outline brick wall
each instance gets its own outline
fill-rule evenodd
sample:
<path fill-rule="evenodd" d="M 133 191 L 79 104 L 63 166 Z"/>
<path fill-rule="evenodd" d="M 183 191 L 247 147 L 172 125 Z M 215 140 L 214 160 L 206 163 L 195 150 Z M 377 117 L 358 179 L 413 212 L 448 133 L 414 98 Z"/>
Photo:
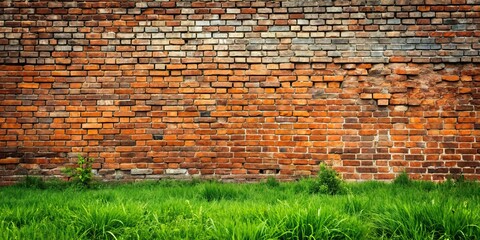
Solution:
<path fill-rule="evenodd" d="M 404 169 L 420 180 L 441 180 L 448 176 L 462 174 L 471 179 L 480 179 L 480 0 L 427 0 L 221 1 L 18 1 L 0 1 L 0 183 L 9 184 L 27 175 L 59 176 L 61 168 L 75 163 L 78 154 L 95 158 L 95 172 L 103 179 L 183 178 L 195 176 L 220 178 L 224 180 L 249 181 L 271 176 L 288 179 L 315 174 L 321 161 L 331 164 L 349 180 L 391 179 Z"/>

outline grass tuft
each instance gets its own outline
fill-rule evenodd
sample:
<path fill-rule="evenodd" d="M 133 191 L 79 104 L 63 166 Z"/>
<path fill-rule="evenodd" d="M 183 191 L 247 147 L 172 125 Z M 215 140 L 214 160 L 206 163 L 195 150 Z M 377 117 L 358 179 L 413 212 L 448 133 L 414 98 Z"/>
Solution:
<path fill-rule="evenodd" d="M 213 182 L 214 183 L 207 183 L 203 188 L 201 194 L 202 198 L 208 201 L 230 200 L 234 199 L 239 195 L 236 189 L 231 185 Z"/>
<path fill-rule="evenodd" d="M 409 177 L 407 172 L 405 171 L 404 171 L 401 173 L 394 179 L 393 184 L 400 185 L 405 185 L 403 186 L 409 185 L 413 182 L 412 181 Z"/>

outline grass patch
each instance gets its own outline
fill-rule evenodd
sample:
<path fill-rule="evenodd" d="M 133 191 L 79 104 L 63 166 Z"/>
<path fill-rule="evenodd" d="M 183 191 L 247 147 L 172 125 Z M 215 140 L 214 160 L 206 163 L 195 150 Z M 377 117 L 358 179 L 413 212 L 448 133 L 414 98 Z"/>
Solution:
<path fill-rule="evenodd" d="M 235 184 L 195 181 L 167 181 L 121 184 L 100 184 L 94 189 L 77 188 L 60 183 L 43 182 L 37 179 L 30 179 L 16 186 L 0 188 L 0 239 L 480 239 L 480 184 L 468 182 L 454 182 L 439 184 L 409 180 L 407 184 L 389 184 L 380 182 L 342 183 L 343 194 L 337 195 L 312 193 L 311 187 L 317 179 L 305 179 L 298 182 L 283 183 L 272 179 L 256 184 Z"/>
<path fill-rule="evenodd" d="M 240 196 L 239 191 L 237 188 L 230 184 L 221 184 L 223 183 L 211 182 L 213 183 L 208 183 L 204 184 L 201 194 L 202 198 L 206 200 L 207 201 L 216 201 L 224 199 L 227 200 L 232 200 Z"/>

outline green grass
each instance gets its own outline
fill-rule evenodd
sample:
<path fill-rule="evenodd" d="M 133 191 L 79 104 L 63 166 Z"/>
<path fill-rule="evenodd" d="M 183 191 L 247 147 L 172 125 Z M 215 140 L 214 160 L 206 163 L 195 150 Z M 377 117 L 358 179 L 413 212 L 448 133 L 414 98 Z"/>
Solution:
<path fill-rule="evenodd" d="M 400 184 L 389 184 L 378 182 L 352 183 L 343 184 L 344 193 L 335 195 L 311 193 L 309 186 L 313 181 L 308 180 L 292 183 L 280 183 L 272 179 L 256 184 L 227 184 L 216 182 L 189 182 L 167 181 L 121 184 L 98 184 L 89 189 L 74 187 L 64 183 L 44 183 L 34 179 L 28 180 L 16 186 L 0 188 L 0 239 L 480 239 L 480 184 L 468 182 L 461 183 L 451 182 L 440 184 L 412 181 Z"/>

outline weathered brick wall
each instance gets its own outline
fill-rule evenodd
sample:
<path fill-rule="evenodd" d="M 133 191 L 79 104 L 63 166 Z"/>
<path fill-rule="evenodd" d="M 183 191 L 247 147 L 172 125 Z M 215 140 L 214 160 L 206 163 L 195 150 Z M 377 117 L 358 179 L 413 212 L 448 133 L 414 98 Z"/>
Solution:
<path fill-rule="evenodd" d="M 242 181 L 259 179 L 271 175 L 286 179 L 315 174 L 321 161 L 331 164 L 347 179 L 391 179 L 404 170 L 421 179 L 441 180 L 448 176 L 462 174 L 471 179 L 480 179 L 480 0 L 378 0 L 274 1 L 60 1 L 4 1 L 0 2 L 0 182 L 7 185 L 26 175 L 58 176 L 62 167 L 74 163 L 78 154 L 94 157 L 96 173 L 105 179 L 131 179 L 200 176 Z"/>

